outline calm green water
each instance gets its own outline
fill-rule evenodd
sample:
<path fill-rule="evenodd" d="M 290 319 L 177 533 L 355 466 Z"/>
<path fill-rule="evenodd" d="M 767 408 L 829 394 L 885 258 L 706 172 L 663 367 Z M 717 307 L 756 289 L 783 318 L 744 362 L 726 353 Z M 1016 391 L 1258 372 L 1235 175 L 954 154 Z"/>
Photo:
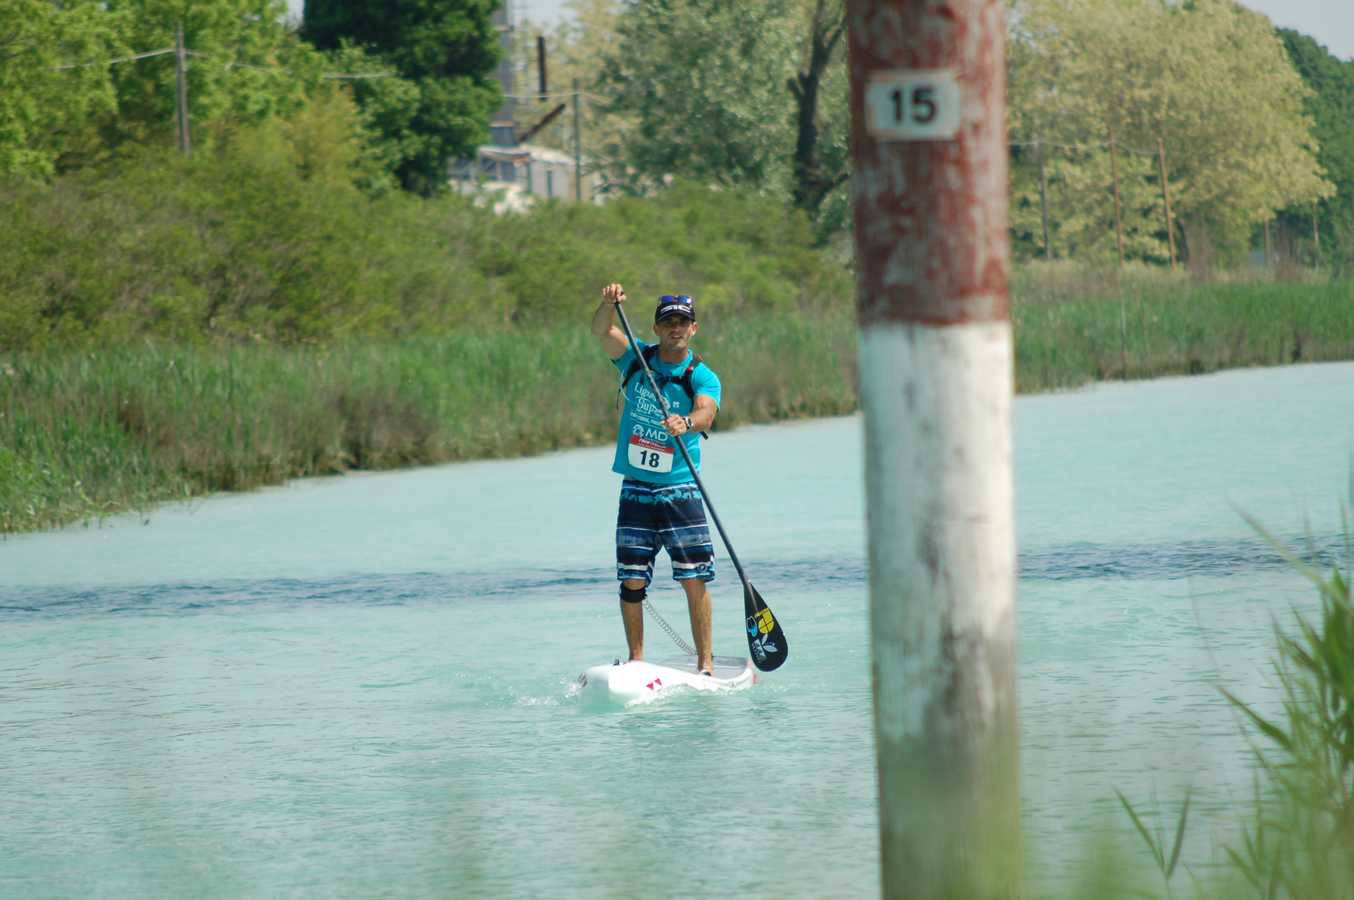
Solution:
<path fill-rule="evenodd" d="M 705 447 L 708 485 L 751 577 L 783 622 L 793 646 L 789 665 L 740 695 L 677 695 L 647 707 L 606 713 L 582 709 L 569 688 L 581 669 L 623 652 L 610 558 L 616 487 L 608 447 L 530 459 L 311 481 L 77 529 L 0 541 L 0 895 L 31 897 L 83 895 L 856 896 L 878 893 L 858 418 L 719 432 Z M 1022 789 L 1031 878 L 1041 892 L 1059 893 L 1097 832 L 1127 830 L 1113 788 L 1169 815 L 1187 786 L 1196 792 L 1187 859 L 1204 872 L 1246 806 L 1251 788 L 1245 745 L 1217 687 L 1272 705 L 1270 617 L 1313 605 L 1313 593 L 1255 538 L 1237 512 L 1245 509 L 1309 553 L 1336 554 L 1354 444 L 1354 364 L 1235 372 L 1021 398 L 1016 403 Z M 744 653 L 738 583 L 725 557 L 716 592 L 716 653 Z M 655 600 L 674 625 L 686 616 L 663 559 Z M 664 634 L 650 626 L 650 655 L 672 651 Z"/>

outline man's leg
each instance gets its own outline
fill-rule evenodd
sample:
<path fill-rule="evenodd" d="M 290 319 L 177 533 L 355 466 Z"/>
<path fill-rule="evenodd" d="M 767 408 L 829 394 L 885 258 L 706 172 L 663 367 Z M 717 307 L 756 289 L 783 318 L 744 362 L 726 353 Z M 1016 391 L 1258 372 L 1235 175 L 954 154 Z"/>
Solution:
<path fill-rule="evenodd" d="M 705 515 L 703 501 L 694 483 L 665 488 L 660 509 L 663 543 L 673 563 L 673 575 L 686 593 L 693 638 L 696 647 L 698 669 L 712 672 L 711 600 L 706 583 L 715 577 L 713 547 Z"/>
<path fill-rule="evenodd" d="M 629 658 L 632 661 L 643 659 L 643 613 L 642 602 L 628 601 L 622 596 L 620 604 Z M 647 585 L 643 580 L 631 579 L 622 582 L 622 588 L 637 591 L 643 590 Z"/>
<path fill-rule="evenodd" d="M 652 577 L 653 563 L 660 544 L 658 526 L 653 520 L 652 488 L 627 480 L 622 483 L 618 507 L 616 538 L 617 577 L 620 582 L 620 607 L 630 661 L 643 659 L 643 613 L 642 604 L 644 593 Z"/>
<path fill-rule="evenodd" d="M 706 582 L 698 578 L 690 578 L 679 581 L 687 596 L 689 614 L 693 638 L 697 652 L 698 668 L 702 671 L 713 671 L 712 652 L 712 605 Z"/>

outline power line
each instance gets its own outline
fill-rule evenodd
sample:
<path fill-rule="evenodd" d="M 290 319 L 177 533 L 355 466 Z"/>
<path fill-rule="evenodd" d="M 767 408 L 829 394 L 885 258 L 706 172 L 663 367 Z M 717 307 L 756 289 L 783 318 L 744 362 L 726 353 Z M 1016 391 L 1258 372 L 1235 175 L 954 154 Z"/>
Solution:
<path fill-rule="evenodd" d="M 176 52 L 175 46 L 163 49 L 141 53 L 135 55 L 100 61 L 96 61 L 55 66 L 55 70 L 66 70 L 89 67 L 110 65 L 133 61 Z"/>
<path fill-rule="evenodd" d="M 1058 149 L 1081 150 L 1104 148 L 1111 146 L 1111 142 L 1106 141 L 1069 144 L 1051 141 L 1031 140 L 1020 140 L 1016 141 L 1008 141 L 1008 147 L 1045 147 Z M 1157 151 L 1140 149 L 1120 142 L 1113 142 L 1114 146 L 1145 156 L 1155 156 Z"/>
<path fill-rule="evenodd" d="M 394 73 L 388 72 L 374 72 L 370 73 L 323 73 L 322 77 L 330 79 L 361 79 L 394 77 Z M 242 68 L 263 71 L 274 71 L 281 67 L 277 65 L 265 66 L 234 61 L 226 62 L 226 68 Z M 219 59 L 218 55 L 196 51 L 188 51 L 187 55 L 207 59 Z"/>
<path fill-rule="evenodd" d="M 61 65 L 50 67 L 55 70 L 69 70 L 81 68 L 109 66 L 175 53 L 175 46 L 161 49 L 143 52 L 127 56 L 108 59 Z M 326 72 L 320 76 L 327 79 L 364 79 L 394 77 L 392 72 L 348 73 Z M 264 71 L 273 71 L 284 67 L 279 65 L 263 66 L 232 61 L 225 64 L 227 68 L 246 68 Z M 187 50 L 184 55 L 209 60 L 219 60 L 220 56 L 216 54 Z"/>
<path fill-rule="evenodd" d="M 505 99 L 524 101 L 541 99 L 545 100 L 559 98 L 571 98 L 575 96 L 601 101 L 609 101 L 615 98 L 583 90 L 575 91 L 565 91 L 548 92 L 543 94 L 534 92 L 527 94 L 502 94 Z"/>

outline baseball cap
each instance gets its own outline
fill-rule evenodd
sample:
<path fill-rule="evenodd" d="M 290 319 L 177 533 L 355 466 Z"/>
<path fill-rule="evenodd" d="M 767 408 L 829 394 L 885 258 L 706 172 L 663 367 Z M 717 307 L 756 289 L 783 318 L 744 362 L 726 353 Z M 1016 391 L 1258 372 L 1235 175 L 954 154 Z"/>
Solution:
<path fill-rule="evenodd" d="M 667 316 L 679 315 L 695 321 L 694 301 L 691 296 L 683 294 L 677 295 L 664 295 L 660 297 L 655 312 L 654 320 L 655 324 Z"/>

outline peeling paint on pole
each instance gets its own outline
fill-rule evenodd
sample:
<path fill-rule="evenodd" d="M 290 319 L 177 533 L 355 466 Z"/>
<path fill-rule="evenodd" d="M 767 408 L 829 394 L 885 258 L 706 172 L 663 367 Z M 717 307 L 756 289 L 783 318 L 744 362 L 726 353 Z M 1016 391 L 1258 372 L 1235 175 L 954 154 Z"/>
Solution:
<path fill-rule="evenodd" d="M 1004 27 L 1001 3 L 990 0 L 958 0 L 954 2 L 876 2 L 853 0 L 847 4 L 849 26 L 856 242 L 862 289 L 859 300 L 862 325 L 882 319 L 942 324 L 1009 319 L 1008 291 L 1007 176 L 1004 113 Z M 867 133 L 864 94 L 875 73 L 894 71 L 941 71 L 954 70 L 959 89 L 958 134 L 949 141 L 882 141 Z"/>
<path fill-rule="evenodd" d="M 884 895 L 990 896 L 1019 893 L 1020 863 L 1014 670 L 1014 549 L 1011 432 L 1012 347 L 1009 311 L 1004 46 L 1002 0 L 848 0 L 861 387 L 864 413 L 871 577 L 871 623 Z"/>

